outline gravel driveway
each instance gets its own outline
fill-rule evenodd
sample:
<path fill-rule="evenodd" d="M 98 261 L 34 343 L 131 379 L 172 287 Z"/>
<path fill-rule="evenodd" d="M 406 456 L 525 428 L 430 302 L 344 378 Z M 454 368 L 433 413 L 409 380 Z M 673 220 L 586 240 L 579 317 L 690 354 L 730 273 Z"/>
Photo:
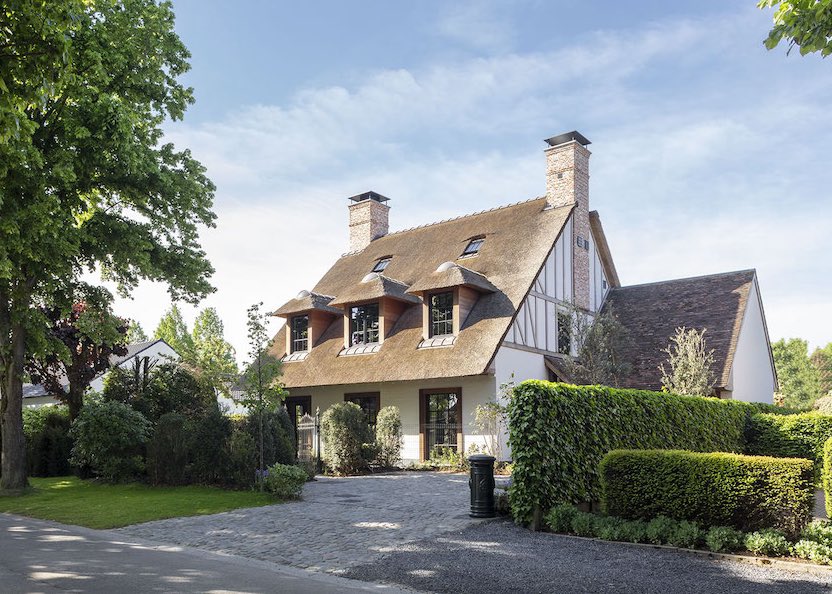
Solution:
<path fill-rule="evenodd" d="M 828 578 L 799 572 L 724 561 L 718 561 L 678 552 L 571 538 L 544 533 L 532 533 L 508 521 L 498 520 L 401 546 L 377 562 L 353 567 L 344 575 L 361 580 L 395 583 L 419 590 L 435 592 L 523 593 L 620 592 L 653 594 L 675 592 L 742 594 L 747 593 L 806 593 L 831 592 L 832 571 Z"/>

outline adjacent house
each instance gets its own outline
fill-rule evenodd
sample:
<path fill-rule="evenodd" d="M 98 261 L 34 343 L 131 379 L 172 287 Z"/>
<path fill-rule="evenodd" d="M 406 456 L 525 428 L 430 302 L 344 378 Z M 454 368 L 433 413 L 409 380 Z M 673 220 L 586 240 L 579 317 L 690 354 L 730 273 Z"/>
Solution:
<path fill-rule="evenodd" d="M 127 353 L 123 356 L 110 356 L 110 369 L 117 367 L 130 368 L 138 361 L 147 360 L 152 363 L 156 362 L 161 363 L 179 360 L 179 355 L 167 342 L 161 339 L 153 340 L 126 345 Z M 46 392 L 43 386 L 38 384 L 23 384 L 24 407 L 37 407 L 58 404 L 58 400 Z M 103 389 L 105 380 L 108 370 L 98 375 L 90 384 L 89 390 L 99 392 Z"/>
<path fill-rule="evenodd" d="M 358 403 L 372 421 L 381 406 L 396 405 L 401 411 L 404 434 L 403 459 L 424 460 L 437 446 L 465 452 L 473 445 L 484 446 L 486 438 L 472 425 L 476 405 L 499 400 L 501 384 L 528 379 L 564 379 L 563 358 L 575 354 L 571 315 L 576 307 L 593 317 L 609 302 L 636 338 L 638 363 L 626 384 L 656 389 L 662 352 L 677 325 L 705 328 L 717 349 L 720 396 L 771 402 L 775 381 L 755 272 L 751 271 L 635 287 L 621 287 L 598 213 L 589 209 L 589 141 L 576 131 L 546 140 L 546 196 L 402 231 L 389 232 L 389 199 L 372 191 L 349 198 L 349 252 L 341 256 L 311 291 L 304 290 L 273 313 L 287 320 L 274 341 L 274 354 L 284 361 L 283 381 L 291 394 L 286 403 L 293 418 L 346 401 Z"/>

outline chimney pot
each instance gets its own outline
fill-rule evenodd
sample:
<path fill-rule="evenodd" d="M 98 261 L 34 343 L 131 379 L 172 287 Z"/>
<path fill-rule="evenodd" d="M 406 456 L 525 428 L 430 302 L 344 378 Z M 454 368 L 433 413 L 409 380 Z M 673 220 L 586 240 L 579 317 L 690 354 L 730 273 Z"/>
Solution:
<path fill-rule="evenodd" d="M 387 234 L 389 230 L 389 207 L 386 203 L 390 199 L 374 191 L 368 191 L 348 198 L 352 202 L 349 206 L 349 252 L 355 252 L 360 251 L 367 247 L 372 241 Z"/>

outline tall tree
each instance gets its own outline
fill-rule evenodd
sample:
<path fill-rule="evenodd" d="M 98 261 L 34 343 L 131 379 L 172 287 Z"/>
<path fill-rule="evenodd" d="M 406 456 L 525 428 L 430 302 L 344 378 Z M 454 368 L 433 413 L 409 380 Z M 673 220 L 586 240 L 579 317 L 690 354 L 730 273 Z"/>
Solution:
<path fill-rule="evenodd" d="M 784 398 L 784 404 L 789 407 L 800 408 L 810 407 L 817 398 L 821 396 L 820 389 L 819 375 L 817 369 L 811 364 L 808 353 L 808 342 L 797 338 L 793 338 L 788 340 L 782 339 L 772 344 L 772 350 L 780 391 Z"/>
<path fill-rule="evenodd" d="M 135 320 L 130 320 L 127 330 L 125 338 L 127 344 L 134 344 L 148 341 L 148 337 L 139 323 Z"/>
<path fill-rule="evenodd" d="M 163 315 L 154 333 L 154 338 L 163 339 L 178 353 L 183 362 L 193 365 L 194 359 L 194 348 L 193 339 L 184 320 L 181 311 L 175 303 Z"/>
<path fill-rule="evenodd" d="M 575 307 L 569 314 L 573 322 L 572 335 L 577 343 L 577 358 L 566 358 L 567 368 L 574 378 L 575 382 L 581 384 L 598 384 L 618 387 L 620 382 L 633 368 L 628 356 L 631 345 L 627 330 L 620 322 L 612 309 L 608 308 L 593 318 Z"/>
<path fill-rule="evenodd" d="M 817 370 L 818 374 L 820 391 L 822 395 L 832 395 L 832 343 L 828 343 L 825 347 L 816 349 L 810 359 L 813 365 Z"/>
<path fill-rule="evenodd" d="M 715 377 L 713 369 L 714 361 L 714 349 L 708 349 L 705 336 L 706 330 L 699 331 L 692 328 L 679 327 L 671 338 L 669 345 L 663 350 L 667 355 L 667 370 L 664 364 L 660 365 L 662 390 L 677 394 L 696 396 L 712 396 L 715 382 Z"/>
<path fill-rule="evenodd" d="M 7 59 L 2 63 L 3 80 L 15 79 L 9 90 L 14 95 L 3 115 L 18 113 L 20 126 L 0 146 L 0 304 L 0 424 L 2 428 L 1 489 L 21 489 L 27 485 L 22 417 L 22 383 L 26 351 L 36 355 L 46 353 L 49 324 L 40 307 L 77 292 L 83 270 L 98 268 L 125 296 L 142 279 L 167 282 L 172 298 L 195 302 L 213 290 L 208 280 L 213 270 L 199 244 L 199 227 L 214 224 L 212 205 L 214 186 L 188 150 L 179 151 L 171 144 L 162 142 L 162 123 L 167 119 L 179 120 L 194 97 L 177 79 L 188 70 L 189 53 L 175 33 L 172 5 L 151 0 L 85 0 L 81 2 L 10 0 L 0 12 L 0 45 L 22 53 L 31 32 L 38 45 L 42 39 L 54 58 L 42 70 L 23 65 L 23 54 L 15 54 L 12 77 L 7 76 Z M 68 18 L 52 19 L 52 6 L 75 8 Z M 48 88 L 47 92 L 31 92 L 35 88 Z"/>
<path fill-rule="evenodd" d="M 818 51 L 824 58 L 832 53 L 832 0 L 760 0 L 757 5 L 761 8 L 775 8 L 773 19 L 774 25 L 764 43 L 769 50 L 775 48 L 784 38 L 788 43 L 787 54 L 797 45 L 800 49 L 801 56 Z"/>
<path fill-rule="evenodd" d="M 200 370 L 204 380 L 221 393 L 228 395 L 229 383 L 235 380 L 238 372 L 234 348 L 224 339 L 224 325 L 214 308 L 206 308 L 200 312 L 195 321 L 192 336 L 192 341 L 195 357 L 194 365 Z"/>
<path fill-rule="evenodd" d="M 89 302 L 75 303 L 67 316 L 58 308 L 52 308 L 44 313 L 51 322 L 52 347 L 47 354 L 39 357 L 28 356 L 26 370 L 34 383 L 43 385 L 47 392 L 68 406 L 70 420 L 76 419 L 83 405 L 84 394 L 94 378 L 110 367 L 110 357 L 126 355 L 125 341 L 126 325 L 124 320 L 113 315 L 109 309 L 109 304 L 97 304 Z"/>

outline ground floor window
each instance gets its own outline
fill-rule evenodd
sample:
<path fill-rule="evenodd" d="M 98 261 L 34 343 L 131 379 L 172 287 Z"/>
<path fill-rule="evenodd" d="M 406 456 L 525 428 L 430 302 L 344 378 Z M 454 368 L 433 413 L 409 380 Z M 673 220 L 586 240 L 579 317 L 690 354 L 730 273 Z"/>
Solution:
<path fill-rule="evenodd" d="M 344 395 L 345 402 L 351 402 L 359 405 L 367 417 L 369 423 L 373 428 L 376 424 L 376 420 L 380 406 L 380 392 L 369 392 L 367 393 L 352 393 Z"/>
<path fill-rule="evenodd" d="M 420 390 L 420 431 L 423 444 L 422 456 L 427 460 L 435 449 L 447 448 L 459 452 L 462 447 L 462 417 L 461 388 Z"/>

